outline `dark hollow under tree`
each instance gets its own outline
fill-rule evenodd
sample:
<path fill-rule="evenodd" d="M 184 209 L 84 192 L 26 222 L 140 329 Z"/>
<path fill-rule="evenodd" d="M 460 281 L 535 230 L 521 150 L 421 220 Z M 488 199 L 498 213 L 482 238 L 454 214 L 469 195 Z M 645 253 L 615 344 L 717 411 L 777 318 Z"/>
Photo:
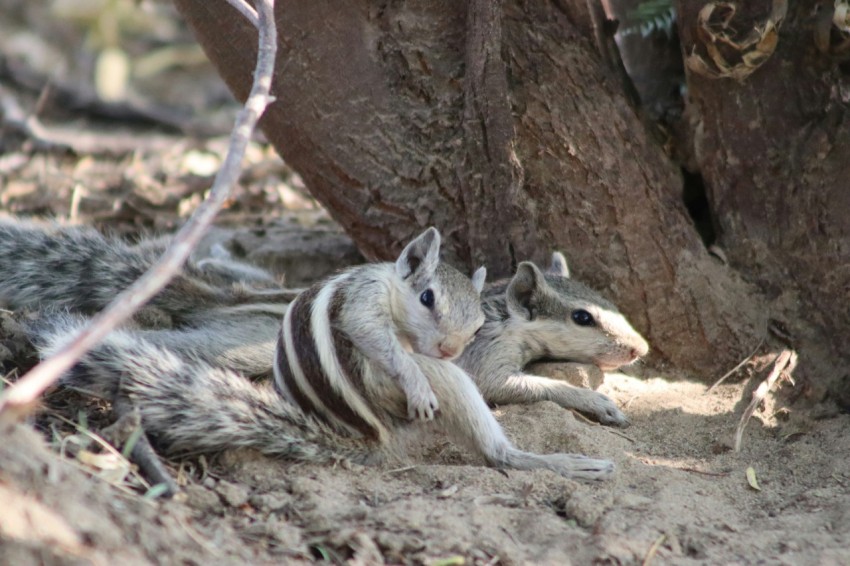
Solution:
<path fill-rule="evenodd" d="M 600 34 L 585 0 L 414 0 L 404 1 L 278 0 L 279 52 L 273 93 L 278 97 L 263 119 L 263 130 L 286 161 L 301 174 L 312 193 L 352 237 L 368 258 L 391 258 L 409 238 L 428 225 L 436 225 L 446 237 L 447 258 L 470 270 L 483 262 L 494 276 L 507 276 L 519 260 L 545 261 L 553 249 L 564 250 L 577 276 L 610 295 L 650 341 L 657 358 L 711 379 L 729 368 L 753 348 L 766 331 L 768 316 L 761 291 L 707 252 L 683 205 L 680 169 L 649 133 L 625 94 L 620 78 L 605 65 L 597 47 Z M 239 99 L 247 94 L 255 51 L 255 31 L 225 3 L 175 0 L 214 64 Z M 733 248 L 737 235 L 723 230 L 724 244 Z M 752 273 L 733 254 L 733 264 L 748 276 Z"/>

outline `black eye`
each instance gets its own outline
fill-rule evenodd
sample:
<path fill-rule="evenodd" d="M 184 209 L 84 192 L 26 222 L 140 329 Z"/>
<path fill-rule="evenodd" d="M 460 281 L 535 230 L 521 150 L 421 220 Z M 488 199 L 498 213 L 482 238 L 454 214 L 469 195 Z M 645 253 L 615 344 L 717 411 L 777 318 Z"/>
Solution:
<path fill-rule="evenodd" d="M 593 316 L 587 311 L 582 309 L 579 309 L 572 312 L 571 315 L 572 320 L 579 326 L 593 326 L 595 323 Z"/>
<path fill-rule="evenodd" d="M 420 296 L 420 301 L 426 308 L 432 309 L 434 305 L 434 292 L 430 289 L 426 289 Z"/>

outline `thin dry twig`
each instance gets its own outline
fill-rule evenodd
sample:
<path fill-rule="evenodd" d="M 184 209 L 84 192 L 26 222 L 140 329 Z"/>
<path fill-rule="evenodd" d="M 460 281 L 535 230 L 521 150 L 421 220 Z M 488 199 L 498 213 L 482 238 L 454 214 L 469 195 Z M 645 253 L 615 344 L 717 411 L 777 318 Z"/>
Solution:
<path fill-rule="evenodd" d="M 654 558 L 659 549 L 666 539 L 666 534 L 662 534 L 655 540 L 649 549 L 642 563 L 642 566 L 649 566 Z"/>
<path fill-rule="evenodd" d="M 129 288 L 120 294 L 83 329 L 55 354 L 43 361 L 0 395 L 0 416 L 15 418 L 26 414 L 41 394 L 88 351 L 119 325 L 125 321 L 163 287 L 178 273 L 222 206 L 229 196 L 231 188 L 238 180 L 245 150 L 259 118 L 272 99 L 270 93 L 277 41 L 277 34 L 274 21 L 274 0 L 257 0 L 259 23 L 259 46 L 253 86 L 244 106 L 238 115 L 231 136 L 227 155 L 207 198 L 178 233 L 160 260 Z M 227 0 L 232 4 L 237 0 Z"/>
<path fill-rule="evenodd" d="M 160 150 L 173 145 L 176 137 L 167 135 L 148 135 L 144 141 L 140 141 L 139 137 L 126 133 L 117 133 L 102 131 L 82 130 L 78 127 L 46 126 L 38 118 L 35 112 L 27 114 L 9 90 L 0 85 L 0 111 L 3 115 L 3 125 L 25 136 L 39 147 L 50 149 L 68 150 L 81 154 L 106 154 L 115 155 L 124 154 L 141 149 Z"/>
<path fill-rule="evenodd" d="M 729 377 L 739 370 L 744 365 L 756 354 L 763 344 L 765 339 L 763 336 L 752 352 L 731 370 L 725 374 L 712 385 L 705 390 L 704 395 L 709 393 Z"/>
<path fill-rule="evenodd" d="M 689 467 L 674 467 L 674 469 L 697 474 L 713 477 L 726 477 L 730 474 L 727 472 L 711 472 Z"/>
<path fill-rule="evenodd" d="M 743 431 L 758 406 L 778 380 L 781 375 L 791 374 L 797 362 L 797 354 L 794 350 L 785 349 L 776 357 L 772 371 L 769 375 L 758 387 L 754 392 L 750 403 L 744 412 L 737 428 L 734 446 L 734 451 L 739 452 L 741 447 Z"/>
<path fill-rule="evenodd" d="M 7 61 L 2 71 L 8 87 L 14 85 L 15 90 L 22 90 L 38 94 L 38 99 L 32 113 L 38 116 L 48 104 L 57 106 L 74 112 L 118 122 L 128 121 L 153 125 L 175 132 L 183 132 L 194 131 L 197 136 L 202 134 L 187 121 L 181 112 L 169 106 L 163 106 L 145 99 L 139 99 L 132 94 L 121 100 L 103 100 L 94 89 L 69 81 L 65 81 L 55 75 L 46 75 L 28 66 L 25 61 Z"/>
<path fill-rule="evenodd" d="M 606 426 L 603 429 L 610 434 L 620 437 L 628 441 L 633 444 L 636 443 L 636 440 L 628 435 L 622 432 L 612 428 Z"/>
<path fill-rule="evenodd" d="M 633 438 L 617 430 L 607 426 L 604 426 L 597 422 L 590 419 L 576 410 L 573 410 L 572 413 L 575 417 L 587 424 L 592 426 L 596 426 L 600 427 L 607 432 L 614 435 L 619 436 L 627 440 L 632 443 L 637 442 Z"/>

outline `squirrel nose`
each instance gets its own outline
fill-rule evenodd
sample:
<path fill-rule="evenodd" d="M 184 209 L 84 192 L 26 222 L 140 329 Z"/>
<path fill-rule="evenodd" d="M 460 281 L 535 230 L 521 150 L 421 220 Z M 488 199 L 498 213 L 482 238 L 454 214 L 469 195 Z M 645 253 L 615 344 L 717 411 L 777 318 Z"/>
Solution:
<path fill-rule="evenodd" d="M 439 350 L 443 358 L 453 358 L 456 354 L 456 350 L 444 346 L 440 346 Z"/>
<path fill-rule="evenodd" d="M 459 353 L 460 349 L 456 345 L 445 343 L 441 343 L 438 348 L 441 355 L 444 359 L 450 359 L 456 357 Z"/>
<path fill-rule="evenodd" d="M 632 358 L 636 360 L 644 356 L 648 353 L 648 346 L 645 342 L 640 346 L 631 348 L 630 351 Z"/>

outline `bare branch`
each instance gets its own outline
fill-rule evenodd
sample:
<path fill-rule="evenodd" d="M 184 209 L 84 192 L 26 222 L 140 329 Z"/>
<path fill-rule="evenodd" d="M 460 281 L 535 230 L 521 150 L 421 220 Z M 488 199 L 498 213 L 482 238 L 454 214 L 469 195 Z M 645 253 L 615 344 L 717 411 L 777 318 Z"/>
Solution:
<path fill-rule="evenodd" d="M 163 288 L 180 270 L 229 195 L 232 187 L 238 180 L 245 150 L 259 118 L 272 99 L 270 93 L 277 41 L 277 34 L 274 21 L 274 0 L 257 0 L 259 31 L 259 46 L 253 86 L 244 106 L 238 115 L 231 135 L 229 148 L 223 164 L 216 177 L 209 196 L 179 232 L 160 260 L 129 288 L 120 294 L 61 350 L 35 367 L 0 396 L 0 413 L 12 418 L 26 412 L 35 402 L 44 390 L 54 383 L 88 351 Z"/>
<path fill-rule="evenodd" d="M 160 151 L 172 146 L 177 138 L 171 135 L 149 135 L 142 141 L 136 136 L 127 133 L 90 130 L 83 130 L 78 126 L 72 127 L 48 126 L 42 123 L 35 113 L 27 114 L 9 90 L 0 85 L 0 113 L 2 113 L 2 125 L 25 136 L 39 148 L 69 150 L 79 154 L 99 154 L 120 155 L 143 149 L 151 151 Z"/>
<path fill-rule="evenodd" d="M 708 394 L 725 381 L 728 377 L 732 375 L 745 365 L 759 350 L 764 342 L 765 338 L 762 337 L 753 351 L 732 369 L 725 374 L 709 387 L 705 390 L 704 394 Z"/>
<path fill-rule="evenodd" d="M 739 422 L 736 432 L 734 446 L 734 451 L 738 453 L 741 449 L 743 432 L 748 422 L 758 406 L 764 399 L 777 382 L 782 375 L 789 376 L 796 366 L 798 356 L 796 352 L 792 350 L 785 349 L 776 357 L 772 371 L 769 375 L 758 387 L 752 394 L 752 400 L 745 410 Z"/>

